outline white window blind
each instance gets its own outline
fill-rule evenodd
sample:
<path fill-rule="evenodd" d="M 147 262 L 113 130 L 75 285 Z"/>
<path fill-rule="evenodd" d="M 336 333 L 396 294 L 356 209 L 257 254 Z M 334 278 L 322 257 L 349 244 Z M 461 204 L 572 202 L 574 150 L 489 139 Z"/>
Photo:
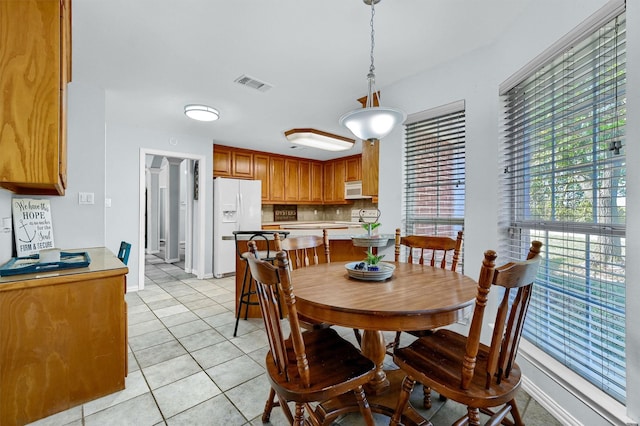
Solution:
<path fill-rule="evenodd" d="M 502 251 L 513 259 L 523 259 L 532 239 L 543 241 L 543 260 L 534 288 L 523 335 L 534 344 L 620 402 L 625 402 L 625 256 L 626 236 L 625 147 L 624 130 L 626 119 L 626 22 L 623 14 L 598 25 L 589 36 L 583 37 L 509 89 L 503 97 L 505 113 L 503 195 L 505 199 L 501 227 L 505 231 Z"/>
<path fill-rule="evenodd" d="M 443 235 L 455 239 L 458 231 L 464 229 L 465 173 L 465 110 L 457 110 L 433 117 L 411 122 L 405 126 L 405 227 L 403 235 Z M 458 268 L 462 271 L 462 260 Z"/>

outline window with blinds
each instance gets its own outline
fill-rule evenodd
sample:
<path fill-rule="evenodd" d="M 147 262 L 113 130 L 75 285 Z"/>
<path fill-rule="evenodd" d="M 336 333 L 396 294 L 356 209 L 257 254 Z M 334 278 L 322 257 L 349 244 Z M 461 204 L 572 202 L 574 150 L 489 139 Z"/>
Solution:
<path fill-rule="evenodd" d="M 626 82 L 625 16 L 623 12 L 613 18 L 608 16 L 512 87 L 503 92 L 505 117 L 504 152 L 504 217 L 500 219 L 504 235 L 504 248 L 512 259 L 523 259 L 532 239 L 543 241 L 543 261 L 536 281 L 523 334 L 531 342 L 620 402 L 625 403 L 625 272 L 626 220 L 625 162 Z"/>
<path fill-rule="evenodd" d="M 403 235 L 443 235 L 455 239 L 458 231 L 464 229 L 465 175 L 465 115 L 463 102 L 457 102 L 414 117 L 410 117 L 405 126 L 405 191 L 404 195 L 405 217 L 405 227 Z M 457 267 L 462 271 L 462 260 Z"/>

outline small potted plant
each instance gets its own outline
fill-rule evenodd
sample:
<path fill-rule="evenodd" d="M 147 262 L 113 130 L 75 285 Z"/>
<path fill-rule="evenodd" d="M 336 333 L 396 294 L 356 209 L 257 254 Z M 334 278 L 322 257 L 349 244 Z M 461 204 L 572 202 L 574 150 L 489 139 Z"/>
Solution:
<path fill-rule="evenodd" d="M 368 271 L 378 271 L 379 269 L 379 265 L 378 265 L 380 261 L 384 256 L 384 254 L 380 255 L 374 255 L 370 249 L 366 252 L 366 257 L 365 261 L 367 266 L 366 266 Z"/>
<path fill-rule="evenodd" d="M 375 222 L 371 223 L 363 223 L 362 226 L 367 232 L 367 234 L 370 238 L 372 234 L 372 231 L 381 225 L 382 224 L 378 222 Z"/>

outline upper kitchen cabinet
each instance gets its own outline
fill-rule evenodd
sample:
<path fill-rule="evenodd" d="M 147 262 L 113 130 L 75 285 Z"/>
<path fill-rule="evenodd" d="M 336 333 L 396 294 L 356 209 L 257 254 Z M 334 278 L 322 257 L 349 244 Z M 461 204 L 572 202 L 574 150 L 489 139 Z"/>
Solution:
<path fill-rule="evenodd" d="M 253 154 L 249 153 L 234 151 L 232 157 L 232 173 L 234 177 L 240 178 L 253 179 L 254 177 L 253 158 Z"/>
<path fill-rule="evenodd" d="M 375 141 L 371 142 L 367 141 L 363 141 L 362 150 L 362 191 L 363 195 L 372 196 L 375 203 L 378 196 L 379 156 L 379 141 Z"/>
<path fill-rule="evenodd" d="M 50 195 L 64 195 L 66 185 L 67 163 L 66 139 L 67 127 L 67 84 L 71 79 L 71 0 L 22 0 L 18 1 L 0 1 L 0 44 L 2 51 L 0 58 L 0 91 L 2 98 L 0 105 L 0 186 L 19 194 Z"/>
<path fill-rule="evenodd" d="M 303 203 L 311 202 L 311 194 L 312 190 L 311 177 L 311 161 L 303 160 L 298 160 L 298 198 L 299 202 L 305 202 Z"/>
<path fill-rule="evenodd" d="M 345 159 L 345 181 L 358 181 L 362 180 L 362 158 L 359 154 L 355 156 L 347 157 Z"/>
<path fill-rule="evenodd" d="M 232 177 L 232 161 L 233 149 L 219 145 L 214 145 L 213 150 L 213 177 Z"/>
<path fill-rule="evenodd" d="M 300 183 L 299 170 L 299 161 L 295 159 L 289 158 L 284 159 L 285 180 L 284 178 L 285 194 L 285 201 L 290 202 L 299 202 L 299 187 Z"/>
<path fill-rule="evenodd" d="M 286 174 L 285 161 L 284 157 L 280 157 L 272 156 L 270 159 L 270 195 L 269 200 L 273 202 L 281 202 L 285 201 L 285 184 Z"/>
<path fill-rule="evenodd" d="M 270 168 L 269 163 L 270 159 L 269 155 L 255 154 L 253 160 L 253 171 L 254 179 L 262 181 L 261 190 L 261 198 L 263 202 L 269 201 L 270 197 Z"/>
<path fill-rule="evenodd" d="M 213 145 L 213 177 L 222 177 L 246 179 L 253 179 L 262 181 L 262 204 L 346 204 L 353 201 L 344 199 L 344 181 L 362 180 L 361 156 L 357 155 L 326 161 L 320 161 L 231 147 L 220 145 Z"/>
<path fill-rule="evenodd" d="M 343 158 L 332 160 L 324 162 L 324 204 L 345 204 L 351 202 L 351 200 L 345 200 L 344 196 L 345 194 L 346 164 L 346 160 Z"/>
<path fill-rule="evenodd" d="M 317 161 L 313 161 L 311 164 L 311 202 L 317 204 L 321 204 L 323 201 L 323 164 Z"/>

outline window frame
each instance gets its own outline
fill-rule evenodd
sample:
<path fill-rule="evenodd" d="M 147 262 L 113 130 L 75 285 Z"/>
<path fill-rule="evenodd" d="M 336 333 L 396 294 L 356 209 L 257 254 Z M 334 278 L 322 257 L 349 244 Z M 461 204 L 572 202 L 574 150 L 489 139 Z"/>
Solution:
<path fill-rule="evenodd" d="M 500 220 L 500 228 L 503 232 L 501 244 L 501 251 L 510 253 L 511 259 L 517 259 L 524 248 L 528 246 L 530 238 L 526 234 L 531 231 L 536 231 L 550 233 L 583 234 L 587 236 L 594 234 L 600 234 L 609 237 L 626 238 L 626 223 L 598 223 L 598 217 L 592 222 L 573 222 L 546 220 L 538 218 L 516 217 L 513 208 L 519 201 L 524 205 L 531 189 L 526 185 L 510 187 L 510 179 L 505 177 L 502 188 L 515 188 L 503 195 L 504 216 Z M 513 123 L 508 117 L 509 105 L 509 94 L 515 90 L 517 86 L 548 66 L 557 56 L 570 47 L 578 45 L 602 27 L 624 13 L 624 2 L 612 2 L 609 6 L 604 8 L 592 17 L 531 62 L 527 66 L 501 85 L 500 93 L 505 104 L 503 110 L 505 114 L 503 121 L 505 131 L 501 155 L 505 159 L 504 168 L 505 176 L 512 172 L 513 151 L 509 155 L 509 150 L 515 150 L 517 141 L 509 145 L 509 130 Z M 601 134 L 606 138 L 614 140 L 624 133 L 624 123 L 620 126 L 620 117 L 618 113 L 618 95 L 625 96 L 624 92 L 618 93 L 617 73 L 614 77 L 614 84 L 616 88 L 616 129 L 616 134 L 605 136 L 606 130 L 595 125 L 594 138 L 598 139 Z M 626 161 L 624 155 L 620 158 L 614 159 L 609 162 L 619 161 L 626 169 Z M 524 152 L 520 154 L 523 158 L 527 155 L 523 140 L 519 149 Z M 624 396 L 620 400 L 620 395 L 615 395 L 619 402 L 625 405 Z M 586 282 L 595 280 L 587 275 Z M 574 371 L 564 361 L 562 365 Z M 618 70 L 618 62 L 616 58 L 616 73 Z M 592 182 L 597 183 L 598 179 L 594 177 Z M 606 392 L 603 388 L 598 387 L 599 391 Z M 611 394 L 603 399 L 613 398 Z M 626 121 L 626 111 L 622 120 Z M 555 160 L 551 160 L 549 164 L 555 164 Z M 595 140 L 591 143 L 596 144 L 600 140 Z M 523 172 L 524 176 L 528 173 L 528 169 Z M 622 305 L 624 310 L 625 301 L 623 300 Z M 542 279 L 540 272 L 538 281 Z M 526 158 L 520 162 L 526 163 Z M 597 158 L 593 163 L 599 163 Z M 545 364 L 540 367 L 545 370 Z M 513 191 L 520 191 L 516 195 Z M 622 327 L 626 326 L 622 320 Z M 598 99 L 594 103 L 598 105 Z"/>

